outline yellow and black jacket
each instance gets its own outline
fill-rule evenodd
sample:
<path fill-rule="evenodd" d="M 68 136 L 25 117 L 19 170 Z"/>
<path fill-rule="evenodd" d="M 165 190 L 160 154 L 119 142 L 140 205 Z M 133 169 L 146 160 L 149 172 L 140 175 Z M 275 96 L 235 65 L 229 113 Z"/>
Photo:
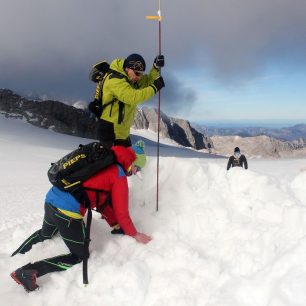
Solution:
<path fill-rule="evenodd" d="M 95 97 L 96 100 L 101 100 L 102 96 L 102 103 L 103 111 L 100 119 L 108 122 L 112 124 L 115 140 L 120 139 L 127 139 L 130 133 L 130 129 L 133 123 L 134 118 L 137 105 L 138 105 L 148 100 L 154 96 L 156 92 L 155 88 L 152 86 L 155 79 L 159 77 L 160 73 L 158 69 L 152 68 L 149 74 L 144 74 L 137 83 L 133 83 L 129 80 L 127 75 L 124 70 L 124 59 L 114 59 L 110 66 L 111 72 L 107 74 L 106 78 L 98 83 L 96 90 Z"/>

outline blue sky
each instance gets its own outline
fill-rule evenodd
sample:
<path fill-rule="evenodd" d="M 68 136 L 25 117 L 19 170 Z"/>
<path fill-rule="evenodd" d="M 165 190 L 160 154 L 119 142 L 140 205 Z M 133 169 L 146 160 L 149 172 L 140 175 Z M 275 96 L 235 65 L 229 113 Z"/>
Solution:
<path fill-rule="evenodd" d="M 299 72 L 280 71 L 275 68 L 269 70 L 264 74 L 250 80 L 242 80 L 241 83 L 227 86 L 210 77 L 209 75 L 204 76 L 197 74 L 189 77 L 190 86 L 196 89 L 198 93 L 198 102 L 190 111 L 192 120 L 205 123 L 209 122 L 214 123 L 226 122 L 234 124 L 236 121 L 241 123 L 262 124 L 274 123 L 276 125 L 285 125 L 306 122 L 306 91 L 304 85 L 306 82 L 306 76 L 303 71 Z"/>
<path fill-rule="evenodd" d="M 306 66 L 306 0 L 300 0 L 182 0 L 161 0 L 163 20 L 162 25 L 162 52 L 166 57 L 166 65 L 163 70 L 166 86 L 162 92 L 162 109 L 167 115 L 202 122 L 264 122 L 268 121 L 298 123 L 306 122 L 305 84 Z M 102 1 L 98 0 L 54 0 L 50 1 L 32 0 L 2 0 L 0 14 L 0 88 L 8 88 L 20 94 L 60 100 L 70 104 L 79 101 L 85 104 L 93 98 L 94 84 L 87 79 L 90 69 L 95 62 L 102 60 L 110 61 L 117 57 L 125 57 L 134 52 L 142 54 L 149 68 L 158 52 L 158 26 L 156 21 L 147 21 L 144 16 L 157 14 L 158 0 L 123 0 Z M 157 106 L 157 98 L 144 105 Z"/>

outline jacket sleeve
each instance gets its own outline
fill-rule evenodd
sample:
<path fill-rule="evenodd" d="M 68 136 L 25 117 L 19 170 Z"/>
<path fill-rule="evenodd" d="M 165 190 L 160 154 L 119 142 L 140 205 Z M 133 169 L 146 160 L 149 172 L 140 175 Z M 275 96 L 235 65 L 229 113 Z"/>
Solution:
<path fill-rule="evenodd" d="M 112 227 L 119 223 L 118 222 L 111 206 L 107 205 L 101 212 L 100 211 L 102 219 L 105 219 L 108 224 Z"/>
<path fill-rule="evenodd" d="M 111 193 L 113 210 L 119 225 L 123 230 L 126 235 L 132 236 L 136 236 L 137 231 L 130 217 L 128 207 L 128 187 L 127 180 L 126 176 L 120 176 L 114 184 Z"/>
<path fill-rule="evenodd" d="M 232 164 L 233 156 L 231 156 L 228 161 L 227 168 L 227 170 L 229 170 Z"/>
<path fill-rule="evenodd" d="M 153 87 L 149 85 L 149 86 L 142 88 L 137 89 L 132 86 L 125 78 L 114 78 L 107 80 L 104 85 L 104 92 L 108 92 L 119 100 L 126 104 L 133 105 L 137 105 L 146 101 L 151 98 L 155 95 L 155 91 Z"/>
<path fill-rule="evenodd" d="M 244 164 L 245 169 L 248 169 L 248 165 L 246 157 L 243 155 L 243 161 L 242 161 Z"/>
<path fill-rule="evenodd" d="M 155 79 L 157 79 L 160 75 L 160 70 L 155 68 L 153 65 L 149 73 L 150 74 L 144 74 L 138 83 L 139 83 L 140 88 L 143 88 L 152 85 Z"/>

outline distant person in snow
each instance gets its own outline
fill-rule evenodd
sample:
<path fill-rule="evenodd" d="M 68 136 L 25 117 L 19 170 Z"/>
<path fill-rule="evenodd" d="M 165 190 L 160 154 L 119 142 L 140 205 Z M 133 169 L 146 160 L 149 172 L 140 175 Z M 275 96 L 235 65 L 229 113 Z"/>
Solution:
<path fill-rule="evenodd" d="M 209 144 L 207 145 L 209 154 L 213 153 L 212 152 L 212 148 L 211 143 L 207 143 Z"/>
<path fill-rule="evenodd" d="M 236 147 L 234 150 L 234 155 L 233 155 L 229 158 L 227 166 L 227 170 L 231 169 L 229 168 L 232 167 L 243 167 L 243 165 L 245 169 L 248 169 L 248 165 L 247 160 L 245 156 L 246 155 L 241 154 L 239 147 Z"/>
<path fill-rule="evenodd" d="M 131 146 L 130 133 L 130 129 L 133 123 L 137 106 L 153 97 L 159 91 L 165 86 L 164 81 L 160 74 L 160 70 L 164 65 L 164 55 L 158 55 L 155 59 L 149 74 L 145 74 L 146 64 L 142 56 L 134 53 L 125 58 L 118 58 L 113 60 L 110 65 L 110 71 L 98 84 L 96 89 L 95 100 L 101 102 L 101 115 L 98 113 L 99 118 L 98 123 L 98 131 L 97 139 L 107 146 L 120 145 L 127 147 Z"/>
<path fill-rule="evenodd" d="M 48 273 L 58 271 L 64 271 L 76 264 L 82 262 L 83 258 L 88 257 L 88 251 L 84 249 L 85 237 L 85 232 L 83 218 L 86 212 L 84 204 L 78 202 L 70 193 L 64 192 L 53 186 L 48 192 L 45 199 L 45 214 L 43 220 L 42 228 L 35 232 L 27 239 L 13 252 L 12 256 L 28 252 L 34 244 L 53 238 L 58 232 L 71 253 L 61 255 L 27 264 L 11 273 L 11 277 L 27 291 L 32 291 L 38 288 L 36 278 L 40 277 Z M 133 237 L 137 242 L 145 244 L 151 240 L 151 237 L 143 233 L 137 231 L 130 217 L 128 207 L 128 189 L 127 176 L 138 173 L 145 164 L 146 160 L 143 142 L 138 142 L 131 147 L 127 148 L 120 146 L 113 146 L 112 149 L 119 164 L 113 164 L 99 172 L 85 181 L 82 185 L 87 188 L 104 190 L 101 192 L 85 190 L 90 202 L 91 208 L 95 208 L 112 228 L 111 234 L 124 234 Z"/>

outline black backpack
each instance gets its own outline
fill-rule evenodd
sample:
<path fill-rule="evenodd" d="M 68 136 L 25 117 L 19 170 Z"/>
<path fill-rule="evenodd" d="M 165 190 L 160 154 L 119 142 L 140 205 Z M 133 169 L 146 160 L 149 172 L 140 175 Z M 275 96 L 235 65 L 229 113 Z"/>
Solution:
<path fill-rule="evenodd" d="M 101 170 L 115 163 L 116 159 L 114 153 L 111 149 L 105 147 L 99 142 L 94 142 L 84 145 L 80 144 L 77 149 L 66 155 L 56 162 L 51 164 L 51 166 L 48 172 L 48 178 L 53 185 L 64 191 L 71 193 L 79 202 L 84 203 L 88 209 L 87 214 L 87 219 L 85 233 L 84 253 L 83 264 L 83 283 L 88 285 L 88 264 L 90 235 L 90 229 L 92 217 L 92 211 L 91 213 L 90 203 L 85 190 L 90 190 L 96 192 L 96 202 L 99 203 L 99 193 L 102 192 L 108 193 L 106 191 L 86 188 L 82 187 L 82 183 L 93 175 L 97 173 Z M 101 209 L 104 209 L 110 202 L 110 196 L 108 195 L 105 203 L 103 204 Z"/>
<path fill-rule="evenodd" d="M 102 61 L 97 63 L 92 67 L 92 68 L 89 75 L 89 79 L 94 82 L 97 83 L 102 80 L 106 73 L 109 72 L 110 68 L 110 66 L 106 61 Z"/>
<path fill-rule="evenodd" d="M 109 148 L 104 147 L 100 142 L 93 142 L 85 145 L 80 144 L 78 148 L 66 155 L 56 162 L 51 164 L 51 166 L 48 172 L 48 178 L 53 185 L 64 191 L 73 193 L 80 189 L 84 181 L 101 170 L 116 162 L 116 159 L 113 151 Z"/>

